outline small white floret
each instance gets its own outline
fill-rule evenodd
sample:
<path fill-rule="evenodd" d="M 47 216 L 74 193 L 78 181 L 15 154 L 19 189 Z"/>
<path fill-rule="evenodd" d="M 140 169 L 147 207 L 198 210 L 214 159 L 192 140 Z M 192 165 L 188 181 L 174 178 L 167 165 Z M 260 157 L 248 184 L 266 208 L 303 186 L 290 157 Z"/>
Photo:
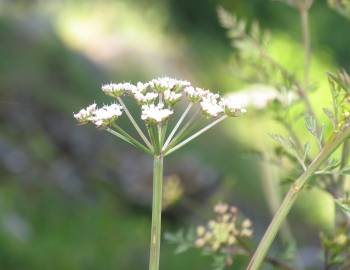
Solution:
<path fill-rule="evenodd" d="M 153 92 L 149 92 L 144 94 L 142 92 L 138 91 L 134 93 L 133 92 L 134 97 L 138 103 L 143 104 L 151 103 L 152 102 L 156 100 L 158 96 L 158 93 Z"/>
<path fill-rule="evenodd" d="M 78 113 L 74 114 L 74 118 L 76 118 L 80 123 L 84 123 L 88 122 L 90 118 L 96 110 L 96 106 L 98 106 L 94 103 L 95 104 L 90 105 L 86 108 L 81 109 Z"/>
<path fill-rule="evenodd" d="M 136 86 L 137 88 L 135 92 L 133 93 L 137 92 L 146 93 L 149 86 L 149 83 L 146 83 L 138 82 Z"/>
<path fill-rule="evenodd" d="M 110 84 L 106 84 L 101 87 L 102 91 L 106 94 L 114 97 L 118 97 L 128 92 L 133 92 L 136 90 L 136 86 L 129 83 L 108 83 Z"/>
<path fill-rule="evenodd" d="M 179 80 L 167 77 L 162 77 L 160 78 L 154 79 L 149 82 L 150 86 L 161 92 L 168 90 L 176 91 L 180 91 L 181 90 L 185 87 L 190 85 L 189 81 Z"/>
<path fill-rule="evenodd" d="M 210 91 L 197 87 L 187 86 L 189 87 L 185 87 L 184 91 L 186 94 L 189 100 L 194 103 L 198 102 Z"/>
<path fill-rule="evenodd" d="M 200 103 L 202 110 L 205 114 L 211 117 L 216 117 L 220 115 L 224 112 L 224 109 L 222 105 L 218 101 L 206 98 L 204 98 Z"/>
<path fill-rule="evenodd" d="M 152 104 L 148 105 L 143 105 L 142 108 L 142 112 L 141 119 L 147 122 L 152 123 L 160 123 L 166 120 L 169 116 L 173 114 L 173 110 L 165 108 L 164 109 L 164 104 L 160 103 L 157 105 Z"/>
<path fill-rule="evenodd" d="M 173 105 L 181 99 L 182 95 L 182 93 L 178 93 L 174 91 L 169 90 L 165 90 L 167 91 L 164 91 L 164 99 L 167 104 Z"/>
<path fill-rule="evenodd" d="M 112 104 L 110 105 L 106 105 L 99 109 L 95 110 L 93 114 L 90 118 L 89 120 L 98 127 L 100 127 L 104 125 L 107 125 L 118 118 L 122 115 L 122 107 L 118 104 Z"/>
<path fill-rule="evenodd" d="M 223 106 L 225 113 L 229 116 L 238 116 L 246 112 L 246 109 L 242 107 L 239 103 L 237 103 L 235 99 L 231 97 L 232 98 L 223 98 L 221 101 L 221 105 Z"/>

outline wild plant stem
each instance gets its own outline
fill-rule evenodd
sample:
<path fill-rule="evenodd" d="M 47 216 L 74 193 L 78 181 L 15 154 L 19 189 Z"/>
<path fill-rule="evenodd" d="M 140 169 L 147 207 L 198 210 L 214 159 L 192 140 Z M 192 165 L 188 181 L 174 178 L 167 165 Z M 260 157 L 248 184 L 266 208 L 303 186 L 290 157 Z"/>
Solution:
<path fill-rule="evenodd" d="M 283 270 L 297 270 L 297 269 L 290 266 L 286 263 L 284 261 L 280 260 L 278 258 L 268 257 L 267 257 L 263 260 L 267 263 L 268 263 L 273 266 Z M 244 251 L 243 255 L 244 254 L 250 256 L 252 255 L 252 252 L 249 246 L 243 241 L 239 238 L 237 238 L 237 241 L 240 245 Z M 237 254 L 236 250 L 233 254 Z"/>
<path fill-rule="evenodd" d="M 154 156 L 153 171 L 153 190 L 152 211 L 152 215 L 151 236 L 150 251 L 149 270 L 158 270 L 159 268 L 160 251 L 161 229 L 161 223 L 162 201 L 162 195 L 163 173 L 163 154 L 158 156 Z"/>
<path fill-rule="evenodd" d="M 349 140 L 346 140 L 343 145 L 343 147 L 341 157 L 340 169 L 344 168 L 348 162 L 349 156 L 349 150 L 350 152 L 349 145 Z M 338 177 L 338 180 L 340 187 L 345 188 L 346 188 L 344 183 L 344 179 L 345 175 L 344 174 L 340 174 Z"/>
<path fill-rule="evenodd" d="M 150 149 L 149 149 L 145 146 L 136 140 L 130 135 L 121 129 L 117 131 L 116 131 L 110 128 L 106 128 L 106 131 L 119 138 L 142 150 L 146 152 L 146 153 L 153 154 Z"/>
<path fill-rule="evenodd" d="M 296 200 L 298 196 L 305 186 L 308 180 L 314 173 L 329 157 L 350 135 L 350 127 L 347 127 L 343 130 L 333 134 L 329 140 L 324 146 L 320 152 L 317 156 L 312 162 L 307 169 L 294 183 L 286 195 L 281 205 L 275 214 L 271 222 L 257 248 L 246 270 L 258 270 L 260 267 L 274 239 L 282 224 L 286 218 L 291 208 Z"/>
<path fill-rule="evenodd" d="M 165 150 L 165 155 L 168 155 L 173 152 L 177 150 L 188 143 L 208 130 L 212 127 L 224 120 L 224 119 L 228 116 L 224 115 L 211 123 L 186 139 L 172 148 L 168 150 Z"/>
<path fill-rule="evenodd" d="M 168 146 L 171 140 L 182 123 L 192 106 L 193 104 L 194 103 L 190 103 L 187 107 L 186 109 L 181 116 L 173 129 L 167 139 L 163 147 L 163 150 Z"/>
<path fill-rule="evenodd" d="M 166 147 L 163 147 L 163 151 L 166 152 L 167 149 L 169 149 L 178 143 L 185 135 L 189 133 L 193 126 L 193 124 L 197 118 L 200 108 L 198 107 L 192 115 L 191 117 L 183 126 L 173 138 Z"/>
<path fill-rule="evenodd" d="M 304 87 L 306 90 L 309 86 L 309 73 L 311 58 L 311 47 L 310 43 L 309 22 L 309 9 L 310 8 L 305 5 L 299 8 L 300 12 L 301 22 L 303 35 L 304 53 Z"/>
<path fill-rule="evenodd" d="M 138 133 L 149 149 L 151 149 L 152 152 L 153 150 L 153 148 L 151 144 L 133 117 L 127 108 L 123 101 L 119 96 L 118 98 L 117 98 L 119 102 L 122 106 L 126 114 L 130 121 L 131 122 Z"/>
<path fill-rule="evenodd" d="M 262 178 L 263 190 L 268 204 L 271 215 L 272 215 L 277 211 L 282 200 L 281 195 L 280 187 L 278 183 L 277 176 L 278 175 L 277 168 L 273 167 L 275 166 L 264 161 L 261 162 Z M 287 221 L 281 229 L 280 235 L 282 239 L 283 244 L 287 245 L 289 242 L 296 246 L 296 242 L 291 231 L 289 224 L 288 225 Z"/>

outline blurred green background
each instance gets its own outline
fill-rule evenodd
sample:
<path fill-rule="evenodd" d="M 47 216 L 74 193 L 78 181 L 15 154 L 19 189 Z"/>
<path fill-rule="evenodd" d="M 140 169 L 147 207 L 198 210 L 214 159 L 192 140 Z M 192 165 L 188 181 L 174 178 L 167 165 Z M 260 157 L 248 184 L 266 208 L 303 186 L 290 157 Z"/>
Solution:
<path fill-rule="evenodd" d="M 215 10 L 219 4 L 247 20 L 257 19 L 263 27 L 271 30 L 273 37 L 273 54 L 298 74 L 303 64 L 298 15 L 291 8 L 276 1 L 250 0 L 114 0 L 89 0 L 0 0 L 0 269 L 13 270 L 27 269 L 31 270 L 120 269 L 131 270 L 147 268 L 150 224 L 151 160 L 118 140 L 91 127 L 78 126 L 71 115 L 93 101 L 102 102 L 109 100 L 98 91 L 102 83 L 112 81 L 138 81 L 166 75 L 192 81 L 197 85 L 224 93 L 239 90 L 244 86 L 232 73 L 229 63 L 232 52 L 224 31 L 219 25 Z M 219 201 L 226 201 L 238 206 L 254 223 L 257 241 L 271 218 L 261 187 L 261 169 L 256 159 L 246 154 L 252 148 L 271 144 L 268 134 L 275 127 L 270 121 L 248 115 L 239 119 L 229 120 L 218 128 L 214 129 L 168 159 L 165 170 L 167 177 L 179 179 L 184 195 L 174 199 L 164 211 L 164 231 L 175 231 L 179 228 L 200 223 L 209 217 L 213 204 Z M 311 15 L 312 44 L 314 53 L 312 80 L 323 90 L 326 86 L 325 72 L 339 67 L 350 68 L 350 49 L 349 21 L 332 11 L 324 0 L 316 0 Z M 331 230 L 334 207 L 327 195 L 313 190 L 306 198 L 301 198 L 291 215 L 290 221 L 301 249 L 300 254 L 310 269 L 317 269 L 320 257 L 318 230 Z M 161 269 L 209 269 L 210 258 L 201 256 L 198 251 L 174 256 L 174 247 L 165 242 L 162 245 Z M 314 98 L 315 103 L 329 101 L 322 95 Z"/>

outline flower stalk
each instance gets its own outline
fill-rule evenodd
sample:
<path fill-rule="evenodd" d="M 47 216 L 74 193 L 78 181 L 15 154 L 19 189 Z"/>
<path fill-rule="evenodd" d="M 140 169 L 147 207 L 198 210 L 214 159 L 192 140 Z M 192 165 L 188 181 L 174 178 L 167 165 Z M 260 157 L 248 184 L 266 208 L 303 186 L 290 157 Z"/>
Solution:
<path fill-rule="evenodd" d="M 350 135 L 350 126 L 346 126 L 342 131 L 337 132 L 333 133 L 333 134 L 307 169 L 295 182 L 291 187 L 284 199 L 281 205 L 275 214 L 270 224 L 258 246 L 248 265 L 247 270 L 258 270 L 263 262 L 266 255 L 282 224 L 286 218 L 290 210 L 297 198 L 300 193 L 303 189 L 310 178 L 315 172 L 330 156 Z"/>
<path fill-rule="evenodd" d="M 168 155 L 173 152 L 177 150 L 185 145 L 208 130 L 212 127 L 224 120 L 224 119 L 228 116 L 224 115 L 214 121 L 205 127 L 195 133 L 188 138 L 177 144 L 177 145 L 170 149 L 165 149 L 165 155 Z"/>
<path fill-rule="evenodd" d="M 161 223 L 162 201 L 162 195 L 163 173 L 163 155 L 154 156 L 153 167 L 153 190 L 152 211 L 152 215 L 151 236 L 150 251 L 149 270 L 159 270 L 160 251 L 161 229 Z"/>

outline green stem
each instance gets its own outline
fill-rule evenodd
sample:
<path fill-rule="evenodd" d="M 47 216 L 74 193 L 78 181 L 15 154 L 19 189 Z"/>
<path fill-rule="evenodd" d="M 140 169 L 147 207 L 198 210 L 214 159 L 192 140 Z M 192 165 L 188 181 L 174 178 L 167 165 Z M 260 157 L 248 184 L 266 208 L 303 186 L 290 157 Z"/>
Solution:
<path fill-rule="evenodd" d="M 311 58 L 311 47 L 310 43 L 309 22 L 309 7 L 303 5 L 300 9 L 300 13 L 302 29 L 303 34 L 304 52 L 304 88 L 307 89 L 309 85 L 309 74 Z"/>
<path fill-rule="evenodd" d="M 162 155 L 158 156 L 154 156 L 153 171 L 153 191 L 152 214 L 152 219 L 151 236 L 150 253 L 149 270 L 158 270 L 159 268 L 160 249 L 161 231 L 161 222 L 162 200 L 162 194 L 163 172 L 163 159 L 164 159 Z"/>
<path fill-rule="evenodd" d="M 106 128 L 106 131 L 132 145 L 142 150 L 147 153 L 152 154 L 154 153 L 152 152 L 151 151 L 151 150 L 146 147 L 133 138 L 128 134 L 125 131 L 119 130 L 119 132 L 114 130 L 110 128 Z"/>
<path fill-rule="evenodd" d="M 341 156 L 341 160 L 340 169 L 344 168 L 348 162 L 349 156 L 349 140 L 346 140 L 343 145 L 343 147 Z M 341 187 L 345 189 L 346 188 L 345 185 L 344 180 L 345 176 L 344 174 L 340 174 L 338 177 L 338 182 L 340 186 Z"/>
<path fill-rule="evenodd" d="M 208 130 L 212 127 L 224 120 L 227 116 L 225 115 L 223 116 L 222 116 L 211 123 L 194 134 L 189 137 L 172 148 L 168 150 L 166 148 L 165 153 L 165 155 L 168 155 L 173 152 L 177 150 L 182 147 Z"/>
<path fill-rule="evenodd" d="M 153 147 L 137 123 L 138 122 L 136 122 L 121 98 L 122 97 L 119 97 L 117 98 L 119 102 L 122 106 L 127 116 L 134 127 L 138 133 L 139 135 L 147 146 L 152 151 L 153 151 Z"/>
<path fill-rule="evenodd" d="M 291 187 L 284 199 L 281 205 L 275 214 L 274 217 L 265 233 L 256 250 L 246 270 L 258 270 L 260 267 L 275 237 L 283 222 L 286 218 L 291 208 L 296 200 L 298 196 L 305 186 L 307 181 L 314 173 L 329 157 L 350 135 L 350 127 L 346 127 L 343 131 L 333 134 L 329 140 L 324 146 L 323 148 L 307 169 L 295 182 Z"/>
<path fill-rule="evenodd" d="M 261 162 L 262 178 L 262 182 L 263 186 L 262 189 L 268 204 L 271 215 L 272 215 L 277 211 L 282 200 L 281 196 L 280 187 L 278 183 L 277 170 L 274 166 L 264 161 Z M 288 243 L 297 244 L 293 236 L 288 223 L 286 223 L 281 229 L 280 235 L 282 239 L 282 242 L 286 247 Z"/>
<path fill-rule="evenodd" d="M 164 142 L 163 150 L 166 149 L 166 148 L 169 144 L 176 132 L 182 123 L 192 106 L 194 104 L 190 102 L 186 109 L 183 113 L 173 129 L 167 139 L 165 143 Z"/>

